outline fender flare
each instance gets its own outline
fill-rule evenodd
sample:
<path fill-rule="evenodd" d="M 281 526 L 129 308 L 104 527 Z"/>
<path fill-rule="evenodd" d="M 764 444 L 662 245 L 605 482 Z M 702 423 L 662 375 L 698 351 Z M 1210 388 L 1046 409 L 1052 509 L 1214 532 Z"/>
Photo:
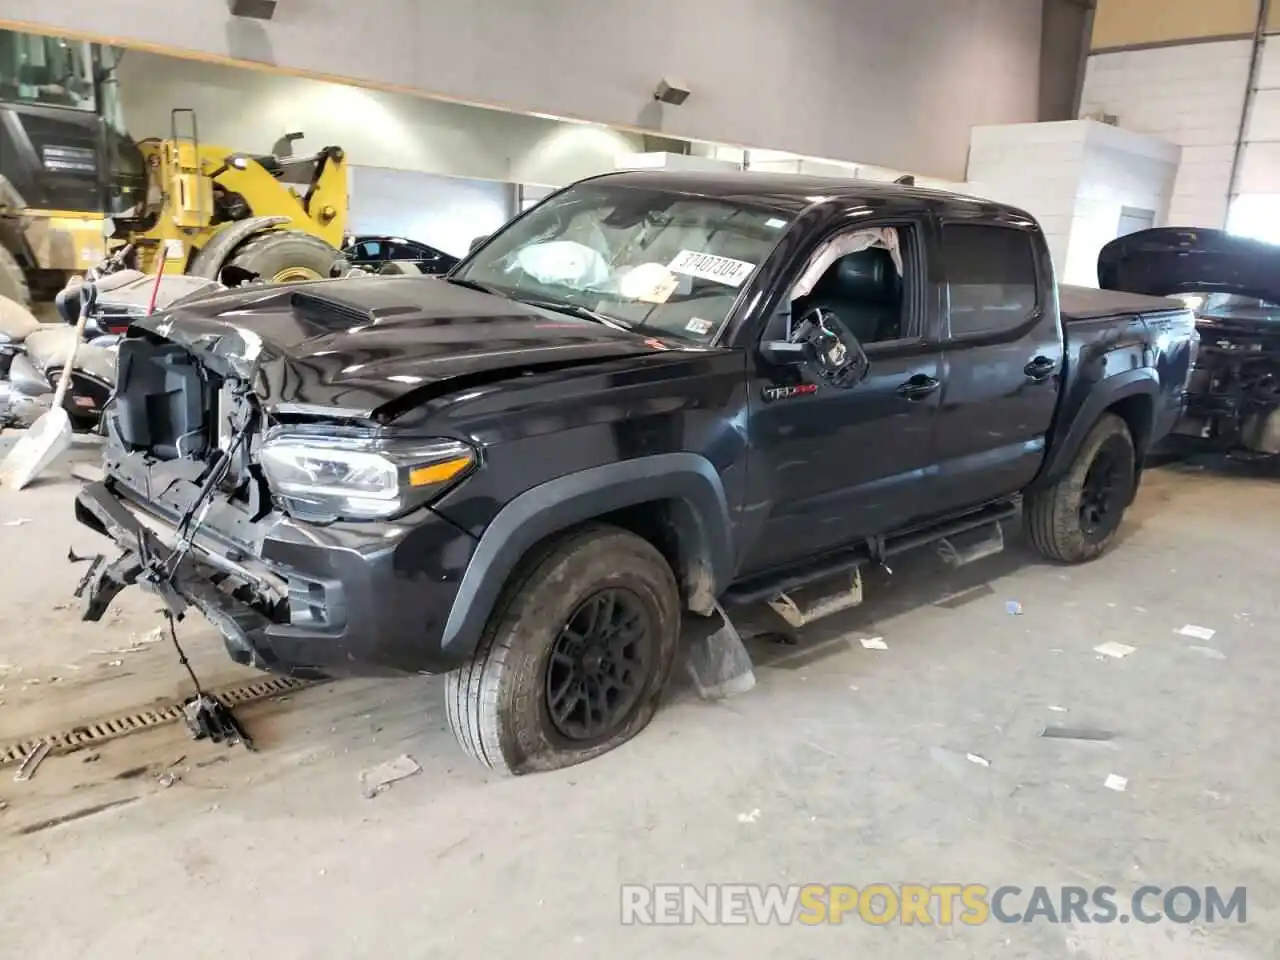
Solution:
<path fill-rule="evenodd" d="M 1033 484 L 1033 488 L 1042 488 L 1056 482 L 1068 470 L 1087 436 L 1106 411 L 1118 402 L 1137 396 L 1147 396 L 1152 402 L 1151 423 L 1147 425 L 1146 435 L 1150 436 L 1159 412 L 1161 390 L 1155 371 L 1150 368 L 1139 368 L 1122 372 L 1097 382 L 1076 414 L 1066 435 L 1051 446 L 1045 469 Z M 1137 451 L 1140 458 L 1142 451 Z"/>
<path fill-rule="evenodd" d="M 611 512 L 648 501 L 667 500 L 675 504 L 679 559 L 676 579 L 683 584 L 687 606 L 698 612 L 711 613 L 718 595 L 731 578 L 734 564 L 730 515 L 723 485 L 715 468 L 704 456 L 682 452 L 633 458 L 569 474 L 532 487 L 503 507 L 485 529 L 466 569 L 444 627 L 441 649 L 462 657 L 474 650 L 509 578 L 527 552 L 543 539 Z"/>
<path fill-rule="evenodd" d="M 237 221 L 220 229 L 205 246 L 196 252 L 187 270 L 188 274 L 215 281 L 219 279 L 219 273 L 236 248 L 252 236 L 291 222 L 290 218 L 282 216 L 259 216 Z"/>

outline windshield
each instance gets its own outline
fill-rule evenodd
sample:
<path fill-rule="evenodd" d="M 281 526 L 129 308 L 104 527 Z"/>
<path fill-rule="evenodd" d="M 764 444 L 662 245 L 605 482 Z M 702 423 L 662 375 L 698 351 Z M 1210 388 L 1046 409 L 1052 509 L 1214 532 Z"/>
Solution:
<path fill-rule="evenodd" d="M 93 66 L 93 46 L 86 42 L 0 30 L 0 102 L 23 103 L 45 106 L 68 107 L 89 112 L 97 112 Z"/>
<path fill-rule="evenodd" d="M 1201 317 L 1262 321 L 1280 321 L 1280 305 L 1262 299 L 1226 293 L 1209 293 L 1205 294 L 1183 294 L 1178 297 L 1191 309 Z"/>
<path fill-rule="evenodd" d="M 453 276 L 518 300 L 594 312 L 626 326 L 706 344 L 716 335 L 749 277 L 775 247 L 791 220 L 776 213 L 739 204 L 648 189 L 586 183 L 558 194 L 500 232 Z"/>

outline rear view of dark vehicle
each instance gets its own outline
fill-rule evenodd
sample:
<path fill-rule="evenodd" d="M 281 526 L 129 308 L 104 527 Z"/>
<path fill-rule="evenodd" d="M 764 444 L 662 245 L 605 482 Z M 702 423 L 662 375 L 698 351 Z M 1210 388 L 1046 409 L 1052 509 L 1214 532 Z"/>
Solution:
<path fill-rule="evenodd" d="M 1099 283 L 1105 287 L 1180 298 L 1196 313 L 1200 338 L 1198 359 L 1189 387 L 1185 414 L 1170 436 L 1171 446 L 1269 456 L 1280 455 L 1280 247 L 1216 230 L 1193 228 L 1157 228 L 1122 237 L 1105 246 L 1099 258 Z"/>

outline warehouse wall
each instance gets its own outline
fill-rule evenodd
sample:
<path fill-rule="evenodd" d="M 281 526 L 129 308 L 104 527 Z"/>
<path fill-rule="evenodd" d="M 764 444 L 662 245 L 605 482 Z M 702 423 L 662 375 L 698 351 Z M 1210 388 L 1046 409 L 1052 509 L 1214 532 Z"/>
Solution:
<path fill-rule="evenodd" d="M 201 140 L 245 152 L 270 153 L 276 140 L 288 132 L 300 131 L 307 135 L 294 152 L 309 152 L 331 143 L 343 146 L 352 164 L 494 180 L 558 185 L 615 168 L 617 159 L 643 148 L 641 138 L 593 125 L 566 123 L 326 82 L 130 51 L 119 65 L 120 94 L 126 122 L 135 138 L 169 136 L 171 108 L 188 107 L 197 110 Z"/>
<path fill-rule="evenodd" d="M 457 256 L 464 255 L 475 237 L 492 233 L 515 212 L 514 185 L 495 182 L 457 179 L 413 171 L 355 166 L 350 168 L 351 200 L 348 230 L 354 234 L 379 234 L 412 238 Z"/>
<path fill-rule="evenodd" d="M 0 0 L 0 22 L 121 42 L 160 45 L 206 56 L 271 63 L 280 67 L 489 104 L 709 140 L 906 168 L 958 180 L 963 174 L 971 126 L 1037 119 L 1042 0 L 707 0 L 693 5 L 677 0 L 471 0 L 462 4 L 416 0 L 280 0 L 274 19 L 266 24 L 232 18 L 219 0 L 175 4 L 170 0 Z M 659 107 L 650 94 L 663 76 L 688 84 L 693 94 L 682 107 Z"/>
<path fill-rule="evenodd" d="M 1091 47 L 1094 51 L 1144 45 L 1219 38 L 1237 38 L 1254 34 L 1260 0 L 1097 0 L 1093 26 Z"/>
<path fill-rule="evenodd" d="M 1235 40 L 1098 53 L 1090 55 L 1081 101 L 1082 116 L 1099 111 L 1114 115 L 1122 128 L 1163 137 L 1184 148 L 1168 216 L 1170 225 L 1222 227 L 1226 218 L 1232 163 L 1248 78 L 1251 40 Z"/>
<path fill-rule="evenodd" d="M 1258 0 L 1099 0 L 1080 112 L 1104 111 L 1115 115 L 1122 126 L 1159 134 L 1183 146 L 1183 157 L 1168 218 L 1171 224 L 1237 228 L 1280 242 L 1280 228 L 1269 226 L 1280 213 L 1280 2 L 1272 0 L 1265 22 L 1256 71 L 1250 87 L 1250 67 L 1261 6 Z M 1239 155 L 1234 182 L 1231 173 Z"/>
<path fill-rule="evenodd" d="M 970 154 L 969 179 L 963 192 L 1019 206 L 1037 218 L 1045 234 L 1059 279 L 1071 284 L 1097 285 L 1096 258 L 1102 246 L 1121 232 L 1124 212 L 1150 210 L 1156 223 L 1166 216 L 1180 148 L 1160 139 L 1085 120 L 974 129 Z"/>

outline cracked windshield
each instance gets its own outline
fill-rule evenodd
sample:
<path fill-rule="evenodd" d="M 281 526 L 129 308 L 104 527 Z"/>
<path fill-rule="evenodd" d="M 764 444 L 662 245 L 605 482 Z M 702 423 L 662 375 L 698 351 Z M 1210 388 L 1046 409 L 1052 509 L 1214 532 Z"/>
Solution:
<path fill-rule="evenodd" d="M 750 277 L 778 243 L 790 220 L 773 212 L 721 201 L 651 190 L 586 185 L 554 197 L 511 226 L 484 247 L 455 277 L 511 298 L 591 320 L 707 344 L 714 337 Z"/>

